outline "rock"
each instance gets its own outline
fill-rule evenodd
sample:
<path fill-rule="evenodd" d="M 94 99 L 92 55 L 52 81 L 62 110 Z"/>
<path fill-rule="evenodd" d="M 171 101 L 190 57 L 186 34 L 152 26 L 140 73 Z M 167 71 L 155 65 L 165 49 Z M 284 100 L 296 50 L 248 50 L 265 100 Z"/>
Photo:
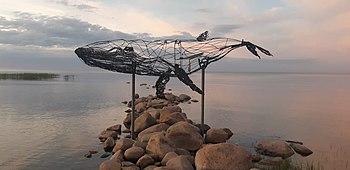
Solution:
<path fill-rule="evenodd" d="M 200 102 L 196 99 L 191 99 L 190 101 L 195 103 Z"/>
<path fill-rule="evenodd" d="M 210 144 L 206 145 L 199 150 L 197 152 L 195 158 L 195 165 L 197 169 L 198 170 L 216 169 L 225 170 L 248 170 L 252 167 L 252 163 L 251 154 L 242 147 L 238 145 L 226 143 L 221 143 L 217 144 Z"/>
<path fill-rule="evenodd" d="M 110 160 L 114 160 L 122 162 L 123 160 L 124 162 L 124 151 L 123 150 L 119 150 L 113 154 L 110 159 Z"/>
<path fill-rule="evenodd" d="M 157 124 L 147 128 L 148 129 L 144 129 L 143 131 L 138 134 L 138 139 L 140 139 L 147 134 L 150 134 L 155 132 L 159 132 L 166 131 L 169 127 L 169 125 L 165 123 L 159 123 L 161 124 Z"/>
<path fill-rule="evenodd" d="M 199 149 L 203 142 L 202 137 L 198 128 L 195 126 L 184 121 L 181 121 L 171 126 L 167 129 L 166 136 L 168 138 L 171 145 L 177 148 L 182 148 L 187 150 L 194 151 Z"/>
<path fill-rule="evenodd" d="M 166 164 L 169 160 L 178 156 L 179 155 L 174 152 L 168 152 L 164 157 L 161 162 L 161 165 L 165 166 Z"/>
<path fill-rule="evenodd" d="M 154 170 L 155 168 L 159 168 L 158 167 L 154 165 L 150 165 L 146 167 L 142 170 Z"/>
<path fill-rule="evenodd" d="M 138 99 L 140 97 L 138 93 L 135 94 L 135 99 Z"/>
<path fill-rule="evenodd" d="M 157 135 L 153 135 L 148 142 L 148 144 L 146 148 L 146 152 L 152 154 L 156 154 L 161 159 L 163 159 L 166 154 L 166 153 L 171 152 L 176 150 L 170 145 L 168 139 L 163 135 L 165 134 L 155 134 Z"/>
<path fill-rule="evenodd" d="M 121 132 L 121 125 L 119 124 L 115 125 L 114 125 L 107 128 L 106 130 L 116 131 L 120 136 Z"/>
<path fill-rule="evenodd" d="M 180 107 L 176 105 L 174 106 L 167 106 L 163 108 L 160 110 L 160 114 L 167 114 L 175 112 L 182 112 L 182 111 L 181 107 Z"/>
<path fill-rule="evenodd" d="M 111 137 L 108 137 L 106 141 L 104 143 L 104 150 L 107 152 L 111 152 L 115 144 L 115 140 Z"/>
<path fill-rule="evenodd" d="M 160 167 L 158 167 L 153 170 L 174 170 L 172 169 L 167 168 L 164 166 Z"/>
<path fill-rule="evenodd" d="M 190 100 L 191 98 L 191 97 L 185 94 L 180 94 L 179 97 L 179 101 L 181 102 L 185 102 Z"/>
<path fill-rule="evenodd" d="M 98 151 L 92 150 L 88 151 L 92 154 L 94 154 L 98 153 Z"/>
<path fill-rule="evenodd" d="M 151 107 L 157 109 L 162 109 L 163 107 L 168 105 L 169 103 L 170 102 L 164 99 L 154 99 L 150 101 L 149 101 L 147 105 L 149 107 Z"/>
<path fill-rule="evenodd" d="M 142 169 L 147 166 L 152 165 L 153 165 L 155 161 L 154 161 L 152 157 L 148 155 L 144 155 L 137 161 L 136 165 Z"/>
<path fill-rule="evenodd" d="M 140 168 L 135 165 L 136 166 L 122 167 L 121 170 L 140 170 Z"/>
<path fill-rule="evenodd" d="M 160 115 L 160 110 L 162 109 L 157 109 L 151 108 L 145 111 L 145 112 L 149 113 L 153 118 L 158 119 L 159 119 Z"/>
<path fill-rule="evenodd" d="M 262 158 L 260 154 L 253 154 L 252 157 L 252 162 L 255 162 L 253 163 L 258 162 L 262 160 Z"/>
<path fill-rule="evenodd" d="M 186 121 L 187 119 L 186 115 L 184 113 L 180 112 L 172 112 L 174 113 L 162 114 L 161 112 L 159 122 L 161 123 L 165 123 L 169 125 L 172 125 L 178 122 L 182 121 Z"/>
<path fill-rule="evenodd" d="M 102 162 L 99 167 L 99 170 L 121 170 L 121 163 L 119 161 L 111 160 L 107 160 L 103 162 Z"/>
<path fill-rule="evenodd" d="M 93 157 L 91 156 L 93 155 L 89 152 L 85 154 L 84 157 L 89 158 Z"/>
<path fill-rule="evenodd" d="M 191 164 L 192 165 L 196 164 L 195 163 L 195 158 L 193 156 L 189 155 L 181 155 L 184 156 L 187 160 L 188 158 L 188 160 Z"/>
<path fill-rule="evenodd" d="M 205 143 L 225 143 L 228 139 L 229 135 L 224 129 L 220 128 L 211 128 L 213 129 L 209 129 L 206 134 L 205 139 Z"/>
<path fill-rule="evenodd" d="M 144 149 L 145 151 L 146 149 L 147 143 L 145 142 L 135 141 L 135 143 L 131 146 L 134 147 L 140 147 Z"/>
<path fill-rule="evenodd" d="M 290 145 L 296 153 L 301 154 L 299 155 L 306 157 L 304 156 L 308 156 L 312 154 L 314 152 L 312 151 L 308 148 L 300 144 L 296 143 L 291 143 Z"/>
<path fill-rule="evenodd" d="M 106 158 L 110 156 L 111 154 L 106 152 L 104 153 L 99 157 L 102 158 Z"/>
<path fill-rule="evenodd" d="M 112 137 L 113 139 L 117 139 L 118 135 L 116 131 L 106 130 L 105 130 L 101 132 L 98 138 L 99 138 L 101 142 L 104 142 L 108 137 Z"/>
<path fill-rule="evenodd" d="M 266 158 L 259 161 L 258 164 L 263 165 L 272 166 L 276 166 L 280 165 L 283 161 L 284 160 L 280 157 L 274 157 L 272 158 Z"/>
<path fill-rule="evenodd" d="M 127 149 L 124 154 L 125 159 L 126 159 L 133 162 L 137 162 L 138 159 L 142 157 L 145 153 L 144 149 L 143 149 L 140 147 L 132 147 L 128 149 Z"/>
<path fill-rule="evenodd" d="M 127 102 L 129 101 L 123 101 L 120 103 L 125 104 L 129 103 Z"/>
<path fill-rule="evenodd" d="M 227 141 L 229 139 L 233 136 L 233 132 L 228 128 L 223 128 L 223 129 L 228 135 Z"/>
<path fill-rule="evenodd" d="M 130 109 L 125 110 L 126 113 L 131 113 L 133 111 Z"/>
<path fill-rule="evenodd" d="M 179 155 L 191 155 L 191 154 L 188 150 L 181 148 L 176 148 L 175 153 Z"/>
<path fill-rule="evenodd" d="M 204 125 L 204 133 L 207 133 L 208 130 L 212 128 L 208 125 L 206 124 L 202 124 Z M 200 130 L 201 128 L 201 124 L 195 124 L 195 126 L 199 128 Z"/>
<path fill-rule="evenodd" d="M 154 135 L 160 134 L 164 134 L 166 132 L 154 132 L 152 133 L 146 134 L 141 136 L 141 137 L 142 138 L 138 137 L 138 141 L 143 142 L 147 142 L 148 144 L 149 139 Z"/>
<path fill-rule="evenodd" d="M 192 170 L 194 169 L 192 165 L 188 159 L 184 156 L 178 156 L 176 157 L 171 159 L 166 163 L 166 167 L 170 169 L 183 170 Z"/>
<path fill-rule="evenodd" d="M 137 132 L 137 133 L 142 131 L 147 128 L 156 124 L 157 122 L 158 121 L 154 118 L 148 113 L 144 113 L 140 115 L 135 121 L 135 132 Z"/>
<path fill-rule="evenodd" d="M 130 129 L 131 125 L 131 114 L 133 113 L 129 112 L 131 113 L 127 113 L 127 114 L 123 121 L 123 125 L 128 129 Z"/>
<path fill-rule="evenodd" d="M 123 167 L 128 167 L 135 166 L 137 165 L 132 162 L 128 161 L 124 161 L 122 162 L 121 163 L 122 168 Z"/>
<path fill-rule="evenodd" d="M 147 86 L 147 83 L 140 83 L 140 86 Z"/>
<path fill-rule="evenodd" d="M 171 93 L 165 93 L 165 97 L 168 101 L 173 102 L 177 100 L 179 98 L 177 96 Z"/>
<path fill-rule="evenodd" d="M 289 157 L 293 155 L 294 153 L 294 152 L 289 145 L 285 142 L 281 140 L 260 140 L 262 141 L 258 141 L 254 146 L 255 149 L 257 153 L 259 153 L 263 155 L 274 157 L 281 157 L 284 159 Z"/>
<path fill-rule="evenodd" d="M 145 102 L 142 102 L 138 103 L 135 107 L 135 111 L 140 113 L 141 112 L 145 111 L 146 109 L 147 103 Z"/>
<path fill-rule="evenodd" d="M 132 147 L 132 146 L 135 142 L 134 140 L 127 138 L 123 138 L 119 140 L 118 140 L 114 147 L 112 152 L 114 152 L 114 153 L 118 151 L 118 150 L 122 150 L 124 151 L 131 147 Z"/>

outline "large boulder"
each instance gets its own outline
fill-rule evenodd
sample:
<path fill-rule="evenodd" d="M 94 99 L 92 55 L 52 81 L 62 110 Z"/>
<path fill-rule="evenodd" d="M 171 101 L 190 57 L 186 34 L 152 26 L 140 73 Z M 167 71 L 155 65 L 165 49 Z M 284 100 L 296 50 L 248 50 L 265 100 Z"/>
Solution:
<path fill-rule="evenodd" d="M 181 155 L 179 156 L 178 156 L 169 160 L 166 164 L 166 167 L 170 169 L 183 170 L 192 170 L 194 169 L 191 163 L 186 156 Z"/>
<path fill-rule="evenodd" d="M 146 106 L 147 108 L 147 103 L 145 102 L 141 102 L 135 105 L 135 111 L 140 113 L 145 111 L 147 109 Z"/>
<path fill-rule="evenodd" d="M 187 122 L 183 121 L 181 121 L 171 126 L 167 129 L 166 136 L 173 147 L 178 148 L 182 148 L 184 149 L 193 151 L 198 150 L 203 143 L 203 140 L 199 129 L 195 126 Z"/>
<path fill-rule="evenodd" d="M 157 124 L 147 128 L 148 129 L 145 129 L 141 132 L 138 134 L 138 139 L 140 139 L 144 136 L 148 134 L 150 134 L 155 132 L 159 132 L 166 131 L 169 127 L 169 125 L 165 123 L 159 123 L 161 124 Z"/>
<path fill-rule="evenodd" d="M 150 114 L 153 118 L 158 119 L 159 119 L 160 115 L 160 110 L 162 109 L 158 109 L 150 108 L 149 109 L 144 112 L 146 112 Z"/>
<path fill-rule="evenodd" d="M 161 112 L 159 122 L 161 123 L 165 123 L 171 125 L 175 124 L 176 123 L 182 121 L 186 121 L 187 119 L 187 115 L 186 117 L 185 113 L 179 112 L 171 112 L 173 113 L 162 114 Z"/>
<path fill-rule="evenodd" d="M 107 160 L 103 162 L 102 162 L 99 167 L 99 170 L 121 170 L 121 165 L 120 161 L 111 160 Z"/>
<path fill-rule="evenodd" d="M 213 129 L 209 129 L 206 134 L 205 141 L 207 143 L 224 143 L 231 137 L 233 133 L 228 129 L 220 128 L 211 128 Z"/>
<path fill-rule="evenodd" d="M 156 124 L 157 124 L 157 120 L 154 118 L 148 113 L 145 113 L 141 114 L 137 119 L 136 117 L 135 124 L 135 132 L 137 132 L 137 133 L 142 131 L 147 128 Z"/>
<path fill-rule="evenodd" d="M 312 151 L 308 148 L 300 144 L 296 143 L 291 143 L 290 145 L 296 153 L 297 153 L 305 157 L 306 156 L 308 156 L 312 154 L 314 152 Z"/>
<path fill-rule="evenodd" d="M 251 154 L 242 147 L 238 145 L 226 143 L 222 143 L 218 144 L 210 144 L 206 145 L 199 150 L 196 154 L 195 159 L 195 165 L 198 170 L 209 170 L 207 169 L 214 170 L 249 170 L 252 166 L 252 161 Z"/>
<path fill-rule="evenodd" d="M 289 157 L 293 155 L 294 153 L 294 152 L 291 148 L 285 141 L 279 140 L 260 140 L 254 145 L 255 151 L 263 155 L 274 157 L 281 157 L 284 159 Z"/>
<path fill-rule="evenodd" d="M 131 147 L 132 147 L 132 146 L 135 142 L 134 140 L 127 138 L 123 138 L 119 140 L 118 140 L 115 145 L 112 152 L 114 153 L 118 151 L 118 150 L 122 150 L 124 151 Z"/>
<path fill-rule="evenodd" d="M 132 147 L 128 149 L 127 149 L 124 154 L 125 159 L 126 159 L 133 162 L 137 162 L 145 153 L 144 149 L 143 149 L 140 147 Z"/>
<path fill-rule="evenodd" d="M 149 140 L 146 148 L 146 152 L 148 153 L 157 155 L 160 158 L 158 159 L 163 159 L 166 154 L 166 153 L 171 152 L 176 150 L 169 144 L 169 140 L 163 135 L 165 134 L 158 134 L 151 136 L 151 138 Z"/>
<path fill-rule="evenodd" d="M 113 154 L 110 159 L 111 160 L 120 161 L 120 162 L 124 161 L 124 151 L 123 150 L 119 150 Z"/>

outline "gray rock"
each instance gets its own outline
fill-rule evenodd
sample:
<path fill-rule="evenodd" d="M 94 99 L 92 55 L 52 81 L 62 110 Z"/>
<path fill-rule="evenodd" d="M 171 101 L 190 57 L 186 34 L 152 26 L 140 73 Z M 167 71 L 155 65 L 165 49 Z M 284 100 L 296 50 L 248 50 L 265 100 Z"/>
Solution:
<path fill-rule="evenodd" d="M 251 154 L 242 147 L 238 145 L 226 143 L 220 143 L 218 144 L 207 144 L 197 151 L 195 158 L 195 163 L 197 170 L 219 169 L 222 170 L 249 170 L 252 166 L 252 161 Z"/>
<path fill-rule="evenodd" d="M 152 117 L 149 113 L 145 113 L 141 114 L 137 119 L 136 117 L 135 124 L 135 132 L 137 132 L 137 133 L 142 131 L 147 128 L 156 124 L 157 123 L 156 119 Z"/>
<path fill-rule="evenodd" d="M 296 153 L 301 154 L 299 155 L 306 157 L 304 156 L 308 156 L 312 154 L 314 152 L 312 151 L 308 148 L 300 144 L 296 143 L 291 143 L 290 145 Z"/>
<path fill-rule="evenodd" d="M 170 169 L 183 170 L 192 170 L 194 169 L 192 165 L 188 159 L 189 158 L 185 158 L 187 157 L 181 155 L 171 159 L 166 163 L 166 167 Z"/>
<path fill-rule="evenodd" d="M 133 162 L 137 162 L 145 153 L 144 149 L 143 149 L 140 147 L 132 147 L 128 149 L 127 149 L 124 154 L 125 159 Z"/>
<path fill-rule="evenodd" d="M 166 133 L 166 137 L 168 138 L 171 145 L 176 148 L 181 148 L 192 151 L 198 150 L 203 143 L 203 140 L 199 130 L 197 127 L 187 122 L 181 121 L 169 127 Z"/>
<path fill-rule="evenodd" d="M 99 170 L 121 170 L 121 163 L 119 161 L 111 160 L 107 160 L 103 162 L 102 162 L 99 167 Z"/>
<path fill-rule="evenodd" d="M 254 146 L 255 149 L 257 153 L 259 153 L 263 155 L 274 157 L 281 157 L 284 159 L 289 157 L 293 155 L 294 153 L 294 152 L 289 145 L 285 142 L 281 140 L 260 140 L 262 141 L 258 141 Z"/>
<path fill-rule="evenodd" d="M 157 135 L 153 135 L 148 142 L 148 144 L 146 148 L 146 152 L 150 154 L 154 154 L 158 155 L 159 159 L 163 159 L 166 154 L 166 153 L 171 152 L 176 150 L 170 145 L 168 139 L 163 135 L 165 134 L 155 134 Z"/>
<path fill-rule="evenodd" d="M 184 94 L 180 94 L 179 97 L 179 101 L 182 102 L 188 101 L 192 99 L 191 98 L 189 95 Z"/>
<path fill-rule="evenodd" d="M 112 154 L 105 152 L 107 153 L 103 153 L 100 157 L 101 158 L 106 158 L 110 156 Z"/>
<path fill-rule="evenodd" d="M 144 155 L 140 158 L 139 159 L 136 164 L 136 165 L 142 169 L 147 166 L 152 165 L 155 163 L 155 162 L 152 157 L 146 154 L 147 155 Z"/>
<path fill-rule="evenodd" d="M 118 151 L 118 150 L 122 150 L 124 151 L 131 147 L 132 147 L 132 146 L 135 142 L 134 140 L 127 138 L 121 138 L 123 139 L 119 139 L 115 145 L 112 152 L 114 152 L 114 153 Z"/>

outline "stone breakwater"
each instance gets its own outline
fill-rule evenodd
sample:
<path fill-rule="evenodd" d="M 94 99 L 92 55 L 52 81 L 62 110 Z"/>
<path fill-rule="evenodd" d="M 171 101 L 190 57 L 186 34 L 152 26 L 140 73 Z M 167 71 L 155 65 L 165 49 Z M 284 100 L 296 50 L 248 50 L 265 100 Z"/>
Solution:
<path fill-rule="evenodd" d="M 265 140 L 257 141 L 254 147 L 257 153 L 250 153 L 244 148 L 236 144 L 231 144 L 226 142 L 233 136 L 233 132 L 227 128 L 212 128 L 208 125 L 205 125 L 204 136 L 201 135 L 200 126 L 187 117 L 178 104 L 190 101 L 191 97 L 184 94 L 177 96 L 170 93 L 165 93 L 165 99 L 160 99 L 151 95 L 146 97 L 140 97 L 136 95 L 135 107 L 136 113 L 135 125 L 136 139 L 130 139 L 131 116 L 130 109 L 126 110 L 127 114 L 123 122 L 124 128 L 120 124 L 112 126 L 101 132 L 99 136 L 100 142 L 103 142 L 105 153 L 100 156 L 102 158 L 110 158 L 100 164 L 99 170 L 137 170 L 141 169 L 148 170 L 163 170 L 167 169 L 182 170 L 189 170 L 193 169 L 204 170 L 213 170 L 217 169 L 224 170 L 248 170 L 268 166 L 275 166 L 279 164 L 284 160 L 292 156 L 295 152 L 303 156 L 307 156 L 313 153 L 311 150 L 304 146 L 299 142 L 276 140 Z M 84 156 L 89 158 L 97 152 L 90 151 Z M 124 103 L 131 107 L 131 102 L 124 101 Z"/>

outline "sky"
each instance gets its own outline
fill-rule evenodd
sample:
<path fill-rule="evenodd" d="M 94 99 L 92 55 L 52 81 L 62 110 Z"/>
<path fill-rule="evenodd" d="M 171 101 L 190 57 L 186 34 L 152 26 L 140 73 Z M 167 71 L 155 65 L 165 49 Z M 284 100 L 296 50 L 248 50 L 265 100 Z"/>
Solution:
<path fill-rule="evenodd" d="M 200 33 L 209 30 L 209 37 L 224 37 L 248 40 L 269 50 L 275 57 L 263 56 L 260 61 L 243 48 L 232 52 L 222 60 L 212 64 L 208 67 L 215 71 L 250 72 L 319 72 L 350 73 L 350 0 L 214 0 L 171 0 L 73 0 L 0 0 L 0 70 L 45 70 L 86 71 L 97 70 L 84 65 L 74 53 L 74 49 L 96 41 L 122 38 L 127 39 L 146 38 L 164 38 L 187 39 L 196 38 Z"/>

